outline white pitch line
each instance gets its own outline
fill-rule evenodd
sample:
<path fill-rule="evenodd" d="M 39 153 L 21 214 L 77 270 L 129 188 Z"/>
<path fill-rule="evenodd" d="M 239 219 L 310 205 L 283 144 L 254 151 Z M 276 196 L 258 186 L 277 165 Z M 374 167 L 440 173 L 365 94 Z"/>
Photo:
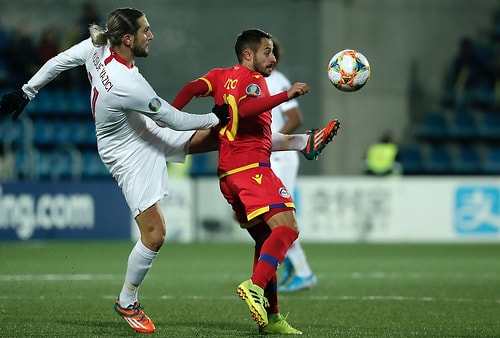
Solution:
<path fill-rule="evenodd" d="M 500 304 L 500 299 L 491 299 L 445 298 L 439 298 L 427 296 L 421 297 L 411 297 L 394 295 L 392 296 L 370 295 L 366 296 L 322 296 L 318 295 L 304 296 L 298 296 L 294 295 L 293 300 L 300 299 L 306 301 L 314 300 L 315 301 L 380 301 L 397 301 L 420 302 L 457 302 L 455 303 L 467 302 L 496 303 Z M 212 297 L 191 295 L 186 296 L 168 295 L 163 295 L 159 297 L 160 300 L 174 300 L 178 299 L 183 300 L 210 300 L 214 299 L 233 300 L 238 298 L 234 296 L 210 296 Z M 103 296 L 103 298 L 110 299 L 115 299 L 117 296 Z M 141 296 L 141 298 L 152 299 L 159 299 L 156 297 Z M 285 298 L 287 295 L 281 295 L 280 298 Z"/>
<path fill-rule="evenodd" d="M 484 299 L 462 298 L 439 298 L 427 296 L 421 297 L 412 297 L 397 295 L 387 296 L 377 295 L 355 296 L 325 296 L 315 295 L 298 297 L 294 294 L 293 299 L 295 300 L 299 299 L 305 301 L 383 301 L 406 302 L 434 302 L 457 303 L 495 303 L 500 305 L 500 299 Z M 141 295 L 141 299 L 152 300 L 174 300 L 197 301 L 209 301 L 216 300 L 233 301 L 239 298 L 234 295 L 214 296 L 192 295 L 186 295 L 182 296 L 176 295 L 170 295 L 154 296 Z M 40 300 L 59 299 L 80 300 L 85 297 L 78 295 L 41 295 L 36 298 Z M 18 300 L 26 298 L 20 295 L 0 295 L 0 300 Z M 108 300 L 115 300 L 117 295 L 104 295 L 100 298 Z M 281 299 L 287 296 L 282 294 Z"/>
<path fill-rule="evenodd" d="M 110 274 L 42 274 L 38 275 L 34 274 L 25 274 L 23 275 L 0 275 L 0 281 L 4 282 L 8 282 L 13 281 L 13 282 L 26 281 L 81 281 L 104 280 L 111 280 L 117 278 L 118 276 Z"/>

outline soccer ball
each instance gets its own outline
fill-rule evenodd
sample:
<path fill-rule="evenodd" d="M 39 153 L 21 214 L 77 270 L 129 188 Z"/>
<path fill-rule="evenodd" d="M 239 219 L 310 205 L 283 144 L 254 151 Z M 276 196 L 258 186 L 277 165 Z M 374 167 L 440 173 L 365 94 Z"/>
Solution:
<path fill-rule="evenodd" d="M 366 56 L 355 50 L 347 49 L 339 52 L 334 55 L 329 62 L 328 67 L 328 76 L 331 83 L 338 89 L 345 92 L 353 92 L 362 88 L 368 80 L 370 76 L 370 66 Z"/>

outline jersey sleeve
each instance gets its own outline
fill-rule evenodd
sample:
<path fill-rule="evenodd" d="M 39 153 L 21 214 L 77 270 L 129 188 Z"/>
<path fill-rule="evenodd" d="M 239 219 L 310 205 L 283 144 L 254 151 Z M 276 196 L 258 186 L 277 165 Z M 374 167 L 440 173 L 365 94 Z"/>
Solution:
<path fill-rule="evenodd" d="M 186 84 L 179 92 L 172 102 L 172 106 L 178 109 L 182 109 L 190 102 L 193 97 L 199 97 L 204 96 L 208 94 L 210 88 L 208 83 L 204 79 L 200 78 L 201 79 L 194 80 Z"/>
<path fill-rule="evenodd" d="M 165 126 L 175 130 L 185 130 L 208 129 L 212 127 L 217 126 L 220 122 L 216 115 L 212 113 L 204 114 L 192 114 L 181 111 L 171 105 L 165 100 L 158 96 L 154 90 L 146 80 L 139 73 L 136 77 L 126 82 L 134 84 L 126 90 L 117 89 L 117 94 L 121 97 L 123 104 L 123 109 L 127 111 L 140 113 L 147 116 L 162 126 Z"/>
<path fill-rule="evenodd" d="M 91 54 L 94 48 L 90 38 L 89 38 L 81 42 L 62 52 L 48 60 L 21 89 L 23 90 L 31 100 L 37 95 L 38 91 L 62 72 L 85 64 L 86 60 Z"/>
<path fill-rule="evenodd" d="M 264 88 L 267 92 L 267 85 L 263 77 L 255 77 L 249 81 L 245 81 L 240 88 L 240 99 L 238 109 L 240 116 L 245 117 L 259 114 L 269 110 L 282 103 L 288 100 L 288 95 L 286 90 L 270 96 L 261 96 Z"/>

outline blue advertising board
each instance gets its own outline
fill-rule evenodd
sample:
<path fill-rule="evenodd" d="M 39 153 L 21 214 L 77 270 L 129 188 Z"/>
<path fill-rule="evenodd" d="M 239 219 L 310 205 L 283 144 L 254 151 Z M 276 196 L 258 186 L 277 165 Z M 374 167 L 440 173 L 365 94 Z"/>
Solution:
<path fill-rule="evenodd" d="M 103 181 L 74 183 L 66 182 L 54 183 L 50 182 L 24 183 L 0 183 L 0 240 L 60 239 L 131 239 L 131 216 L 130 211 L 120 190 L 115 181 Z"/>

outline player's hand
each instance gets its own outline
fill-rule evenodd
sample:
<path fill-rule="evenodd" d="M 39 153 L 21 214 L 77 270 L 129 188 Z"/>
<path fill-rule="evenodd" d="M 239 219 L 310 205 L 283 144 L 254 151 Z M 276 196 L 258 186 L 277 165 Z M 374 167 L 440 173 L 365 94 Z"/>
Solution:
<path fill-rule="evenodd" d="M 309 92 L 310 90 L 309 86 L 305 83 L 295 83 L 287 92 L 289 100 L 290 99 L 295 98 L 299 96 L 303 95 Z"/>
<path fill-rule="evenodd" d="M 13 113 L 12 118 L 15 121 L 21 113 L 29 102 L 29 97 L 21 90 L 19 90 L 14 92 L 6 94 L 3 96 L 0 102 L 0 114 L 5 116 Z"/>
<path fill-rule="evenodd" d="M 212 107 L 212 112 L 218 117 L 220 121 L 219 125 L 221 126 L 225 126 L 229 123 L 230 119 L 229 112 L 229 108 L 228 104 L 224 104 L 220 105 L 215 104 L 213 108 Z"/>

